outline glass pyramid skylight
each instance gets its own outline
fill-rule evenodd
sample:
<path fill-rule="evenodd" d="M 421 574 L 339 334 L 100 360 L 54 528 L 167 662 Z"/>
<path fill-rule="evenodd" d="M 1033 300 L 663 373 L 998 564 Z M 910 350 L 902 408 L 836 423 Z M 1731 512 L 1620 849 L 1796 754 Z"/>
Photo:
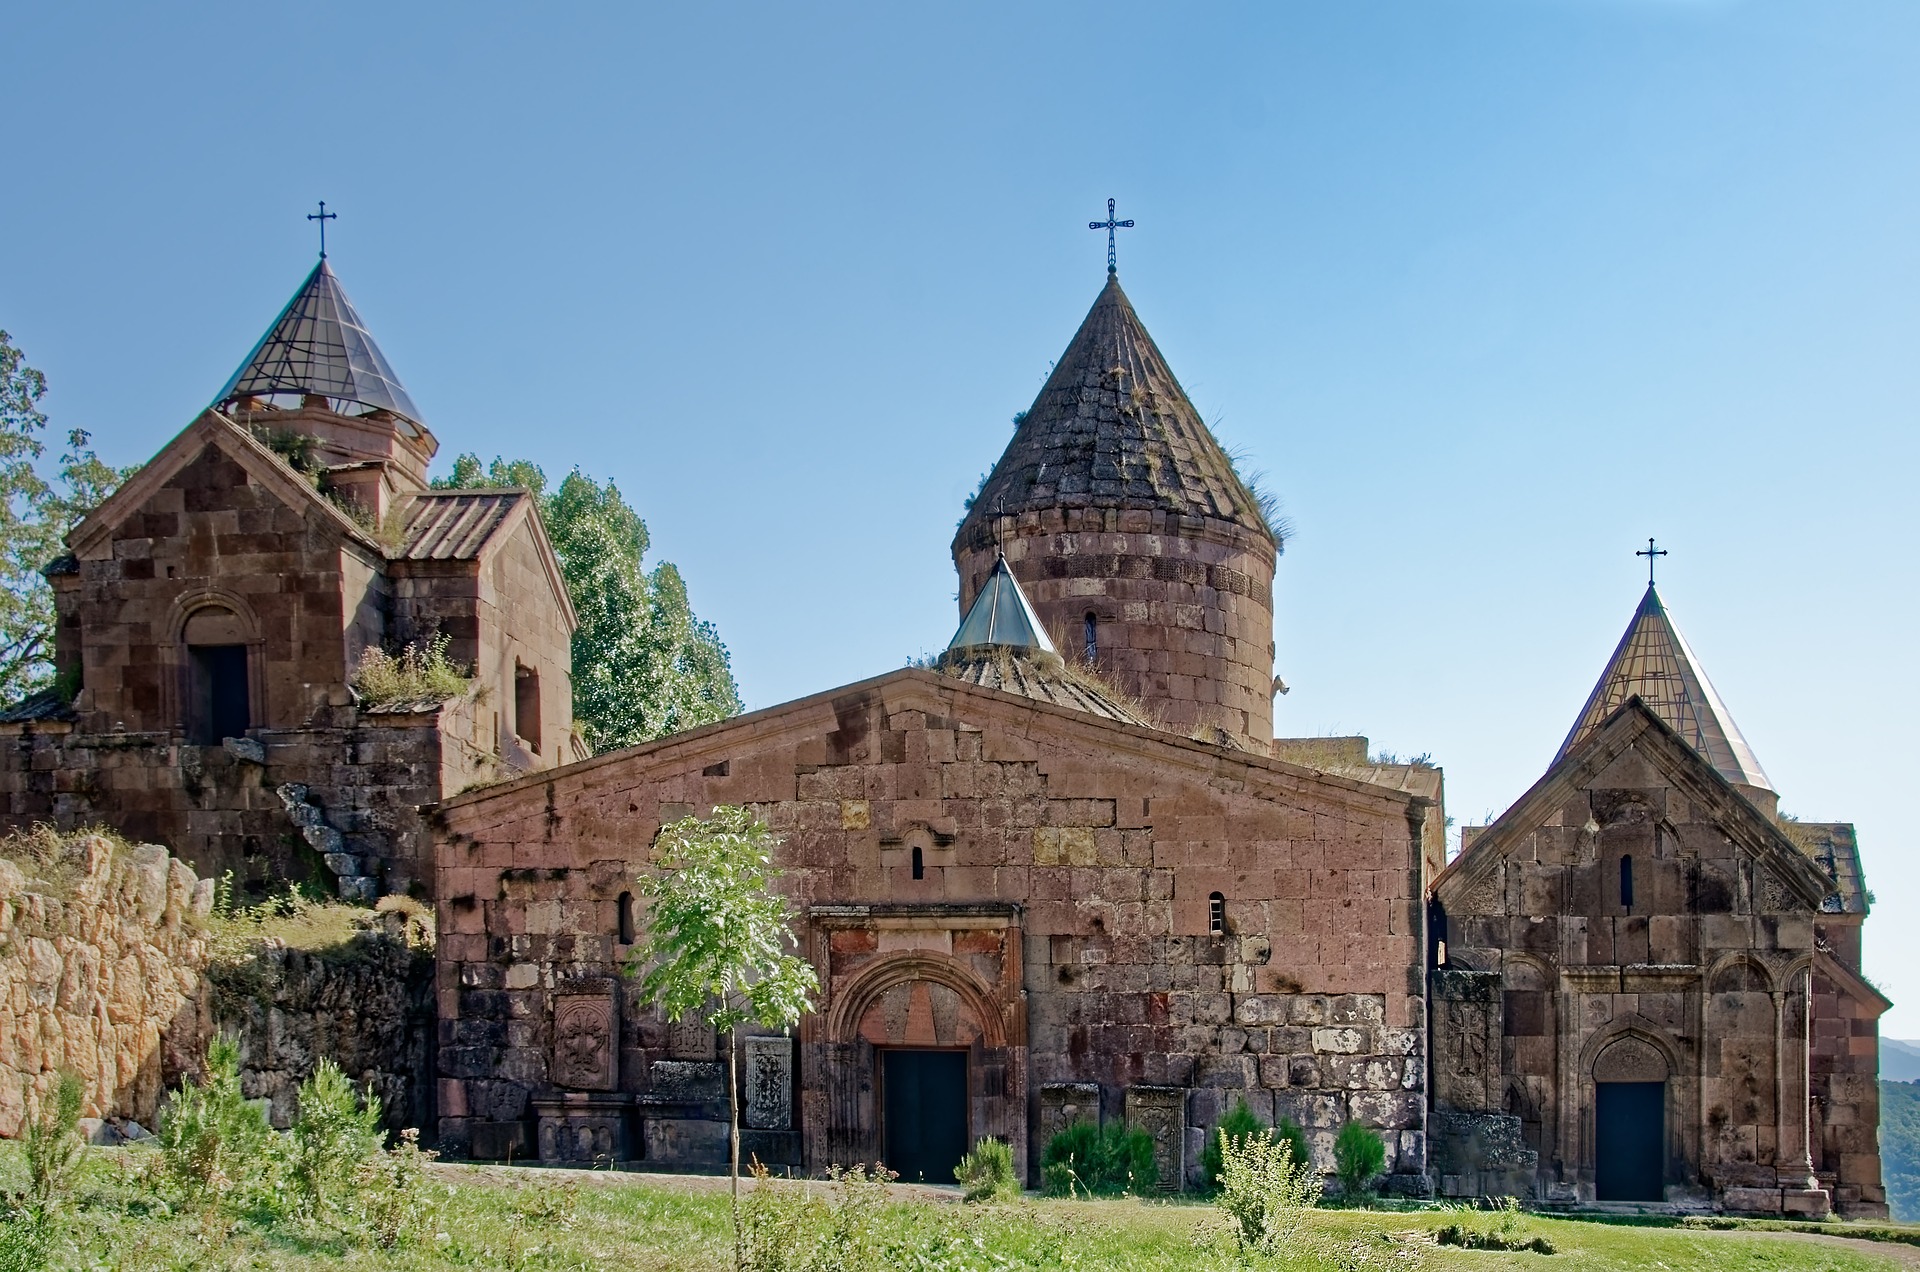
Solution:
<path fill-rule="evenodd" d="M 323 257 L 214 402 L 222 406 L 242 397 L 323 396 L 336 404 L 336 409 L 351 407 L 384 410 L 413 425 L 424 421 Z"/>

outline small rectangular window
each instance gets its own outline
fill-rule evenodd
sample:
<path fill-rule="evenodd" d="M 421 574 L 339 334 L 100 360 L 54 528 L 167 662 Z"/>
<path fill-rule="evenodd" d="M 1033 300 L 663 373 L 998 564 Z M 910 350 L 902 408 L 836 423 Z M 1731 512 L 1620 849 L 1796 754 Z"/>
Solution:
<path fill-rule="evenodd" d="M 1623 855 L 1620 861 L 1620 896 L 1622 907 L 1630 911 L 1634 904 L 1633 864 L 1631 855 Z"/>

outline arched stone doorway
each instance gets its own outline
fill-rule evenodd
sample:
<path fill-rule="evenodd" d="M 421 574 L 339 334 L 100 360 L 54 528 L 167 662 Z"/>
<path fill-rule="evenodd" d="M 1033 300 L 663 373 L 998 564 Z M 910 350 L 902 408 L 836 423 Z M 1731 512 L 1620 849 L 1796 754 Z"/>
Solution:
<path fill-rule="evenodd" d="M 1025 1015 L 1019 989 L 1019 933 L 1006 906 L 991 916 L 903 906 L 875 907 L 858 916 L 815 911 L 817 956 L 824 953 L 826 1000 L 804 1030 L 812 1071 L 805 1083 L 807 1166 L 813 1171 L 860 1162 L 882 1162 L 907 1178 L 950 1183 L 952 1166 L 978 1139 L 990 1135 L 1010 1141 L 1019 1161 L 1025 1150 Z M 883 948 L 911 942 L 916 948 Z"/>
<path fill-rule="evenodd" d="M 1664 1201 L 1667 1169 L 1667 1133 L 1666 1116 L 1669 1062 L 1659 1049 L 1643 1038 L 1626 1034 L 1607 1045 L 1594 1062 L 1595 1196 L 1598 1201 Z"/>

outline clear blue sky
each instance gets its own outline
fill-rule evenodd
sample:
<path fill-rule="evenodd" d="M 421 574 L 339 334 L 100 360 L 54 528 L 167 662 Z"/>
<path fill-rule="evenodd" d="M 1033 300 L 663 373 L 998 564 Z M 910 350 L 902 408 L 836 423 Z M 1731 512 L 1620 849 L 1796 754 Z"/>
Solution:
<path fill-rule="evenodd" d="M 50 376 L 55 425 L 91 427 L 112 460 L 144 460 L 217 390 L 312 262 L 312 202 L 335 208 L 333 264 L 444 445 L 617 479 L 729 644 L 747 702 L 758 707 L 877 673 L 944 643 L 956 621 L 948 543 L 965 499 L 1101 285 L 1105 242 L 1085 225 L 1119 199 L 1122 280 L 1201 411 L 1279 495 L 1296 527 L 1276 587 L 1282 732 L 1353 731 L 1445 765 L 1450 812 L 1468 822 L 1508 806 L 1548 763 L 1640 596 L 1647 535 L 1669 547 L 1661 590 L 1793 813 L 1857 821 L 1879 907 L 1869 925 L 1869 972 L 1899 1000 L 1886 1032 L 1920 1038 L 1920 878 L 1912 828 L 1915 414 L 1920 398 L 1920 7 L 1909 0 L 1410 0 L 1306 5 L 690 6 L 363 5 L 24 6 L 7 16 L 8 197 L 0 204 L 0 322 Z"/>

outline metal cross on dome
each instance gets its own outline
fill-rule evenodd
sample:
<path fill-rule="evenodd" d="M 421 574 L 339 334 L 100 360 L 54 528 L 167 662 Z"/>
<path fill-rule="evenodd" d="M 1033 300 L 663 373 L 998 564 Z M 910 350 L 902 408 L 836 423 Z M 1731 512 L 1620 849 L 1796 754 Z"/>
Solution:
<path fill-rule="evenodd" d="M 1117 273 L 1116 260 L 1115 229 L 1120 228 L 1133 228 L 1135 223 L 1132 219 L 1122 220 L 1115 220 L 1115 200 L 1110 197 L 1107 201 L 1108 218 L 1103 222 L 1089 222 L 1089 228 L 1095 230 L 1105 229 L 1108 234 L 1107 270 L 1110 275 Z"/>
<path fill-rule="evenodd" d="M 319 204 L 319 212 L 315 214 L 307 214 L 307 220 L 319 222 L 320 240 L 320 257 L 324 260 L 327 256 L 325 240 L 326 221 L 338 218 L 338 213 L 327 213 L 325 201 L 321 200 Z"/>
<path fill-rule="evenodd" d="M 1655 540 L 1650 536 L 1647 549 L 1636 551 L 1636 556 L 1643 556 L 1648 558 L 1649 566 L 1649 587 L 1654 587 L 1654 576 L 1655 558 L 1670 554 L 1665 550 L 1658 550 L 1655 546 Z"/>

